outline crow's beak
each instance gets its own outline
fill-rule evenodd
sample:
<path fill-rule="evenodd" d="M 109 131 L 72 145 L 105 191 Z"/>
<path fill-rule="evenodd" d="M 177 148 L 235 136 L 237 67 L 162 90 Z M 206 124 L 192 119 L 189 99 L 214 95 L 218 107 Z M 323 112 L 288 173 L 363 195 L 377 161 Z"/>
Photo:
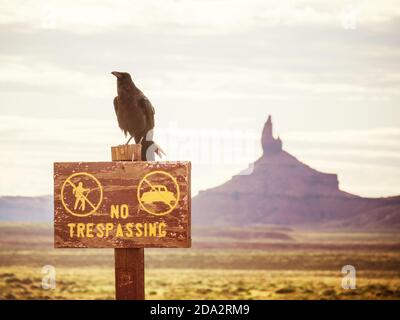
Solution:
<path fill-rule="evenodd" d="M 111 73 L 111 74 L 118 78 L 120 78 L 122 75 L 120 72 L 114 71 L 112 72 Z"/>

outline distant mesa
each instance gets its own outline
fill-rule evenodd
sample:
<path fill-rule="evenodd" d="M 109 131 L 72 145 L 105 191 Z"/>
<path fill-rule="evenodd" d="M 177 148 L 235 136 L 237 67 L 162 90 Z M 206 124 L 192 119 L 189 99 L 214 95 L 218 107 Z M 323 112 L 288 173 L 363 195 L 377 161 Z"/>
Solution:
<path fill-rule="evenodd" d="M 293 156 L 282 149 L 282 142 L 280 138 L 275 138 L 273 132 L 273 123 L 270 115 L 264 126 L 261 139 L 263 155 L 252 164 L 253 170 L 249 175 L 236 175 L 230 180 L 219 186 L 201 192 L 193 198 L 192 207 L 193 222 L 197 225 L 211 225 L 215 226 L 273 224 L 291 226 L 303 226 L 342 228 L 400 228 L 400 197 L 374 199 L 364 198 L 339 190 L 338 175 L 319 172 L 304 164 Z"/>

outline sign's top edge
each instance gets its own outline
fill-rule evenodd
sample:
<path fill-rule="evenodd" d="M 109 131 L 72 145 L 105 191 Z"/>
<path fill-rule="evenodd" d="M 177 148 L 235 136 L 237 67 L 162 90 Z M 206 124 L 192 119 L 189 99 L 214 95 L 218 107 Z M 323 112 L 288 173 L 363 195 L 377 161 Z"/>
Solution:
<path fill-rule="evenodd" d="M 118 163 L 122 163 L 143 164 L 143 163 L 156 165 L 159 164 L 191 164 L 191 161 L 183 161 L 177 160 L 179 161 L 83 161 L 69 162 L 57 161 L 53 162 L 53 165 L 62 164 L 83 164 L 81 163 L 94 164 L 113 163 L 113 164 Z"/>

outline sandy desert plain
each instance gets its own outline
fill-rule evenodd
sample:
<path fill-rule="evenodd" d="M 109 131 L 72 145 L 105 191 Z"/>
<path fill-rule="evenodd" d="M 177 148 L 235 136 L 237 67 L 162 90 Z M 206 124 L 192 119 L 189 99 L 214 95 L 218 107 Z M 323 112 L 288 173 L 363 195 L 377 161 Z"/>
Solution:
<path fill-rule="evenodd" d="M 146 299 L 400 299 L 400 235 L 395 232 L 340 232 L 336 231 L 312 232 L 306 229 L 295 229 L 272 226 L 258 226 L 245 229 L 238 229 L 194 229 L 193 249 L 146 249 Z M 0 299 L 114 299 L 114 270 L 113 249 L 53 249 L 53 229 L 51 224 L 0 223 Z M 42 288 L 42 267 L 46 265 L 53 265 L 56 271 L 56 289 L 46 290 Z M 356 289 L 342 289 L 342 280 L 344 276 L 341 271 L 344 265 L 353 265 L 356 269 Z"/>

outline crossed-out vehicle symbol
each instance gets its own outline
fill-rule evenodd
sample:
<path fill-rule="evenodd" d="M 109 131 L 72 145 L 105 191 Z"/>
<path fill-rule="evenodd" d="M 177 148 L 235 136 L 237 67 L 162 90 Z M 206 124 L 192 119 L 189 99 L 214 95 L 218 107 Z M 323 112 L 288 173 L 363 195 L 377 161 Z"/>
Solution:
<path fill-rule="evenodd" d="M 169 205 L 173 204 L 176 200 L 176 198 L 173 192 L 168 191 L 167 187 L 163 185 L 152 185 L 151 190 L 143 193 L 140 199 L 142 203 L 151 204 L 155 202 L 162 202 L 168 205 Z"/>
<path fill-rule="evenodd" d="M 141 209 L 142 209 L 148 213 L 157 216 L 163 216 L 168 214 L 174 210 L 177 206 L 180 198 L 180 192 L 179 185 L 176 178 L 166 171 L 156 170 L 157 171 L 152 171 L 146 174 L 139 183 L 137 189 L 137 198 L 140 204 Z"/>

